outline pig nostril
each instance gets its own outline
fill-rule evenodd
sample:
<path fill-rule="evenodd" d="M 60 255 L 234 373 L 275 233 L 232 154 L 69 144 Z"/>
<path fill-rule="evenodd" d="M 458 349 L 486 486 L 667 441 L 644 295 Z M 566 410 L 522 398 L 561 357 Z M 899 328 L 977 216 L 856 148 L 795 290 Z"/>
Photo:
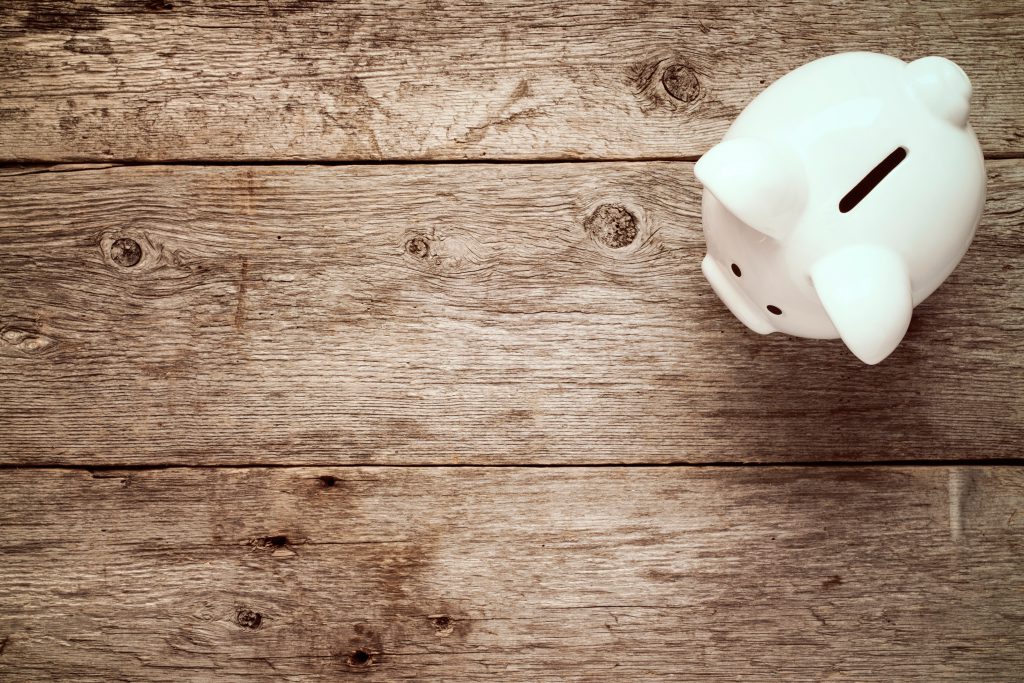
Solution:
<path fill-rule="evenodd" d="M 782 310 L 778 307 L 774 305 L 768 305 L 767 308 L 768 311 L 775 315 L 780 315 L 782 314 Z"/>
<path fill-rule="evenodd" d="M 731 269 L 733 273 L 736 277 L 741 277 L 742 273 L 740 268 L 737 264 L 733 263 L 732 265 L 731 263 Z"/>

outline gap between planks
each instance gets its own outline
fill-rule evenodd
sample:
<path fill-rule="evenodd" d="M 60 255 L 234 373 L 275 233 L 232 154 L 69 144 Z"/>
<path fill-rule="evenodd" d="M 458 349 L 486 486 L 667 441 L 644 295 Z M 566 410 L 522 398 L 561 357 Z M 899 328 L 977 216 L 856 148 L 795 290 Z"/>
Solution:
<path fill-rule="evenodd" d="M 453 463 L 419 463 L 383 464 L 368 462 L 329 464 L 312 462 L 274 463 L 198 464 L 193 465 L 166 463 L 136 464 L 124 465 L 120 464 L 0 463 L 0 470 L 52 470 L 98 472 L 191 469 L 230 470 L 249 469 L 287 469 L 291 468 L 330 469 L 376 468 L 381 469 L 624 469 L 647 468 L 680 469 L 777 469 L 784 468 L 823 469 L 832 468 L 855 469 L 877 469 L 895 467 L 932 468 L 967 467 L 1024 467 L 1024 457 L 1016 458 L 909 460 L 845 461 L 811 460 L 787 462 L 747 462 L 725 461 L 662 463 L 515 463 L 493 464 Z"/>
<path fill-rule="evenodd" d="M 120 159 L 70 158 L 58 161 L 28 158 L 0 160 L 0 169 L 23 169 L 30 172 L 85 170 L 145 166 L 190 166 L 231 167 L 318 166 L 333 167 L 342 166 L 433 165 L 568 164 L 643 163 L 662 162 L 696 163 L 702 155 L 667 156 L 545 157 L 527 159 L 505 158 L 458 159 L 407 158 L 367 159 L 236 159 L 158 159 L 154 160 Z M 988 161 L 1024 159 L 1024 153 L 1010 152 L 986 152 L 982 155 Z M 84 166 L 84 169 L 70 168 L 60 170 L 60 166 Z"/>

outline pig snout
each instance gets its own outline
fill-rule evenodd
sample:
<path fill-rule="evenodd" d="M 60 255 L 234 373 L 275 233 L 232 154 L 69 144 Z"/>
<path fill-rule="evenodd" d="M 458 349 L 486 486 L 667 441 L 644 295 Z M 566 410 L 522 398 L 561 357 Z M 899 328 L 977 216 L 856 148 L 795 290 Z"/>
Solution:
<path fill-rule="evenodd" d="M 764 314 L 750 300 L 747 296 L 732 280 L 724 271 L 717 261 L 707 254 L 702 261 L 702 272 L 711 285 L 714 291 L 726 305 L 736 318 L 749 328 L 760 334 L 766 334 L 776 331 L 769 322 Z"/>

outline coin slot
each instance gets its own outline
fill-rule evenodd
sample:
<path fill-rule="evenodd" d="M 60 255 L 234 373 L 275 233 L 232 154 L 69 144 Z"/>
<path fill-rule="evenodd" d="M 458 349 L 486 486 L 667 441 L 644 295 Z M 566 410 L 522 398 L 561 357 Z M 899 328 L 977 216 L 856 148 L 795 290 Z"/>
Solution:
<path fill-rule="evenodd" d="M 841 213 L 849 212 L 880 184 L 882 180 L 894 170 L 907 157 L 907 150 L 901 146 L 896 149 L 874 168 L 839 201 L 839 209 Z"/>

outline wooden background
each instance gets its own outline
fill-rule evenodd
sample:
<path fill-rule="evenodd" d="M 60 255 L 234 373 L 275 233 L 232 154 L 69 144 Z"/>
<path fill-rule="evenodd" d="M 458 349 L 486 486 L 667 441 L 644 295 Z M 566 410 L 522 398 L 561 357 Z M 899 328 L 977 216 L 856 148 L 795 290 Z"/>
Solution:
<path fill-rule="evenodd" d="M 1024 275 L 1024 3 L 505 2 L 333 3 L 299 0 L 0 1 L 0 678 L 8 680 L 527 680 L 1020 680 L 1024 665 Z M 691 167 L 758 90 L 811 58 L 859 48 L 910 59 L 936 53 L 961 63 L 975 85 L 971 119 L 988 158 L 989 198 L 975 244 L 949 281 L 918 309 L 904 344 L 880 366 L 863 366 L 838 343 L 753 335 L 732 318 L 701 277 L 700 191 Z"/>

